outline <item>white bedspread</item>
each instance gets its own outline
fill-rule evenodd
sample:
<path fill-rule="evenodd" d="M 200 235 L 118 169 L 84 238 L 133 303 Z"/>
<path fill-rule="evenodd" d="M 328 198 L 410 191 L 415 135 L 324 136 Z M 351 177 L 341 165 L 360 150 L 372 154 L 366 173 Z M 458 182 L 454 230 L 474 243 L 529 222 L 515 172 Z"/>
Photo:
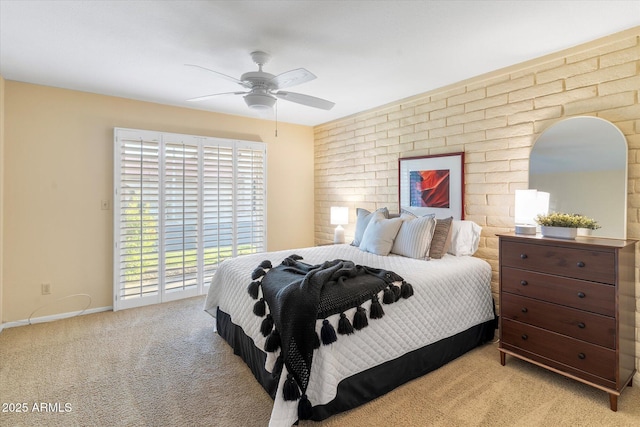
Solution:
<path fill-rule="evenodd" d="M 205 310 L 215 316 L 217 306 L 231 317 L 232 322 L 241 327 L 261 350 L 264 346 L 265 339 L 260 332 L 261 318 L 252 313 L 255 301 L 247 294 L 247 287 L 251 281 L 251 273 L 262 260 L 269 259 L 274 266 L 293 253 L 302 256 L 304 262 L 313 264 L 335 259 L 347 259 L 359 264 L 394 271 L 414 286 L 414 296 L 383 307 L 385 315 L 382 319 L 369 321 L 369 326 L 348 336 L 338 335 L 338 341 L 328 346 L 321 346 L 314 354 L 307 395 L 313 405 L 329 403 L 335 396 L 337 385 L 341 380 L 372 367 L 490 320 L 494 318 L 490 285 L 492 268 L 486 261 L 470 256 L 458 257 L 447 254 L 440 260 L 418 260 L 395 255 L 381 256 L 361 251 L 356 247 L 343 244 L 248 255 L 223 261 L 213 278 L 205 304 Z M 291 426 L 297 419 L 297 402 L 284 401 L 282 397 L 282 384 L 287 375 L 284 367 L 269 426 Z M 337 331 L 338 314 L 328 318 Z M 268 371 L 276 358 L 271 353 L 267 359 Z M 352 319 L 355 308 L 345 312 Z M 370 301 L 362 305 L 369 311 Z M 317 331 L 321 328 L 322 320 L 318 320 Z"/>

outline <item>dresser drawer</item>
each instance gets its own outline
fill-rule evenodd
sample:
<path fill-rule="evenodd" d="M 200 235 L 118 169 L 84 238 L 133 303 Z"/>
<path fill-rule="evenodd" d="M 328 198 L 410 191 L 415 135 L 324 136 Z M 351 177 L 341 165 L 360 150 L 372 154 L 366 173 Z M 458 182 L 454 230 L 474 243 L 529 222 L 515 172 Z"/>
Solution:
<path fill-rule="evenodd" d="M 615 334 L 616 330 L 614 318 L 561 306 L 507 293 L 502 293 L 500 303 L 501 315 L 508 319 L 522 322 L 588 342 L 613 349 L 615 348 Z"/>
<path fill-rule="evenodd" d="M 616 379 L 616 351 L 551 332 L 529 325 L 503 318 L 501 328 L 501 340 L 505 344 L 513 346 L 572 367 L 615 383 Z"/>
<path fill-rule="evenodd" d="M 517 268 L 537 271 L 569 277 L 604 283 L 615 284 L 615 267 L 616 263 L 614 252 L 596 251 L 565 247 L 522 243 L 507 241 L 503 241 L 500 248 L 500 257 L 502 265 Z"/>
<path fill-rule="evenodd" d="M 526 270 L 507 267 L 502 267 L 500 281 L 501 291 L 529 297 L 596 313 L 611 317 L 615 316 L 615 286 L 538 273 Z"/>

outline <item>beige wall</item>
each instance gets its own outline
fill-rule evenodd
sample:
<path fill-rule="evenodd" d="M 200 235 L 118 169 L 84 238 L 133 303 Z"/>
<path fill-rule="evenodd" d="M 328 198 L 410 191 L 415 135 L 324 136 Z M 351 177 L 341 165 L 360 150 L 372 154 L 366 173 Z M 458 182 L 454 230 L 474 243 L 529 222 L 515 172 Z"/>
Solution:
<path fill-rule="evenodd" d="M 86 304 L 86 298 L 72 298 L 55 302 L 59 298 L 79 293 L 91 295 L 91 308 L 112 306 L 112 210 L 101 210 L 100 200 L 108 199 L 113 206 L 113 127 L 124 127 L 267 142 L 268 169 L 267 242 L 269 251 L 313 245 L 313 131 L 311 127 L 280 123 L 276 139 L 274 122 L 219 114 L 10 81 L 6 81 L 4 94 L 5 148 L 3 159 L 5 178 L 3 204 L 4 220 L 3 250 L 4 270 L 2 277 L 4 302 L 3 322 L 22 320 L 38 309 L 34 317 L 77 311 Z M 51 283 L 52 295 L 41 296 L 40 285 L 43 281 Z"/>
<path fill-rule="evenodd" d="M 481 244 L 477 256 L 487 260 L 493 267 L 492 289 L 496 295 L 498 287 L 498 241 L 495 233 L 513 231 L 514 191 L 528 187 L 528 159 L 530 150 L 537 136 L 550 125 L 563 118 L 579 115 L 597 116 L 611 121 L 621 129 L 628 141 L 628 213 L 627 236 L 632 239 L 640 239 L 640 26 L 557 54 L 498 71 L 323 125 L 315 127 L 315 189 L 316 197 L 315 242 L 332 241 L 333 229 L 328 220 L 330 205 L 341 205 L 350 207 L 351 223 L 345 228 L 347 240 L 353 236 L 356 206 L 372 209 L 387 206 L 393 211 L 398 210 L 398 158 L 465 151 L 465 216 L 483 227 Z M 637 312 L 636 317 L 636 364 L 640 369 L 640 285 L 636 279 Z M 640 276 L 640 243 L 636 255 L 636 278 Z"/>

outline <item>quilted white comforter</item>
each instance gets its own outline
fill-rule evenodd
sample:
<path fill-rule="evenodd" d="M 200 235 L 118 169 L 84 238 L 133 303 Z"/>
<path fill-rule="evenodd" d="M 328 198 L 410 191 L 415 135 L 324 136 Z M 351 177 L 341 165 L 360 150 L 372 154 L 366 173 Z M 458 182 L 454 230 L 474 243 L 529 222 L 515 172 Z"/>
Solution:
<path fill-rule="evenodd" d="M 233 323 L 240 326 L 260 350 L 264 348 L 265 339 L 260 332 L 261 318 L 253 314 L 254 300 L 247 294 L 247 287 L 251 280 L 251 273 L 262 260 L 269 259 L 274 266 L 293 253 L 302 256 L 304 262 L 315 264 L 334 259 L 347 259 L 359 264 L 394 271 L 414 286 L 414 296 L 389 305 L 383 305 L 385 315 L 382 319 L 369 321 L 369 326 L 349 336 L 338 335 L 338 341 L 328 346 L 321 346 L 314 354 L 307 395 L 313 405 L 329 403 L 335 396 L 337 385 L 341 380 L 417 349 L 451 336 L 494 318 L 492 298 L 490 289 L 491 267 L 486 261 L 470 256 L 457 257 L 448 254 L 439 260 L 423 261 L 395 255 L 381 256 L 361 251 L 356 247 L 344 244 L 247 255 L 223 261 L 213 278 L 205 304 L 205 310 L 215 317 L 217 307 L 229 315 Z M 284 401 L 282 397 L 282 384 L 287 375 L 284 367 L 271 416 L 270 426 L 292 426 L 297 419 L 297 402 Z M 271 370 L 276 357 L 268 353 L 267 370 Z M 336 330 L 339 314 L 328 318 Z M 354 316 L 355 308 L 345 312 L 350 319 Z M 370 301 L 362 305 L 369 312 Z M 317 331 L 321 328 L 322 320 L 318 320 Z"/>

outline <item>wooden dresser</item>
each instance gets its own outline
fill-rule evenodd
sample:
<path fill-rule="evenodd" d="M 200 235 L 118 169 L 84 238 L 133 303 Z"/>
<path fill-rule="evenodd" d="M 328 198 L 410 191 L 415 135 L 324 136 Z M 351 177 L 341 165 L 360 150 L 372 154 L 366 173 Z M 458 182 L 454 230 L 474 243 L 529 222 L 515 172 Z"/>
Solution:
<path fill-rule="evenodd" d="M 502 233 L 499 237 L 500 285 L 500 361 L 504 366 L 506 354 L 522 359 L 605 391 L 609 393 L 611 410 L 617 411 L 617 398 L 626 386 L 631 386 L 635 368 L 635 241 L 586 237 L 568 240 Z"/>

